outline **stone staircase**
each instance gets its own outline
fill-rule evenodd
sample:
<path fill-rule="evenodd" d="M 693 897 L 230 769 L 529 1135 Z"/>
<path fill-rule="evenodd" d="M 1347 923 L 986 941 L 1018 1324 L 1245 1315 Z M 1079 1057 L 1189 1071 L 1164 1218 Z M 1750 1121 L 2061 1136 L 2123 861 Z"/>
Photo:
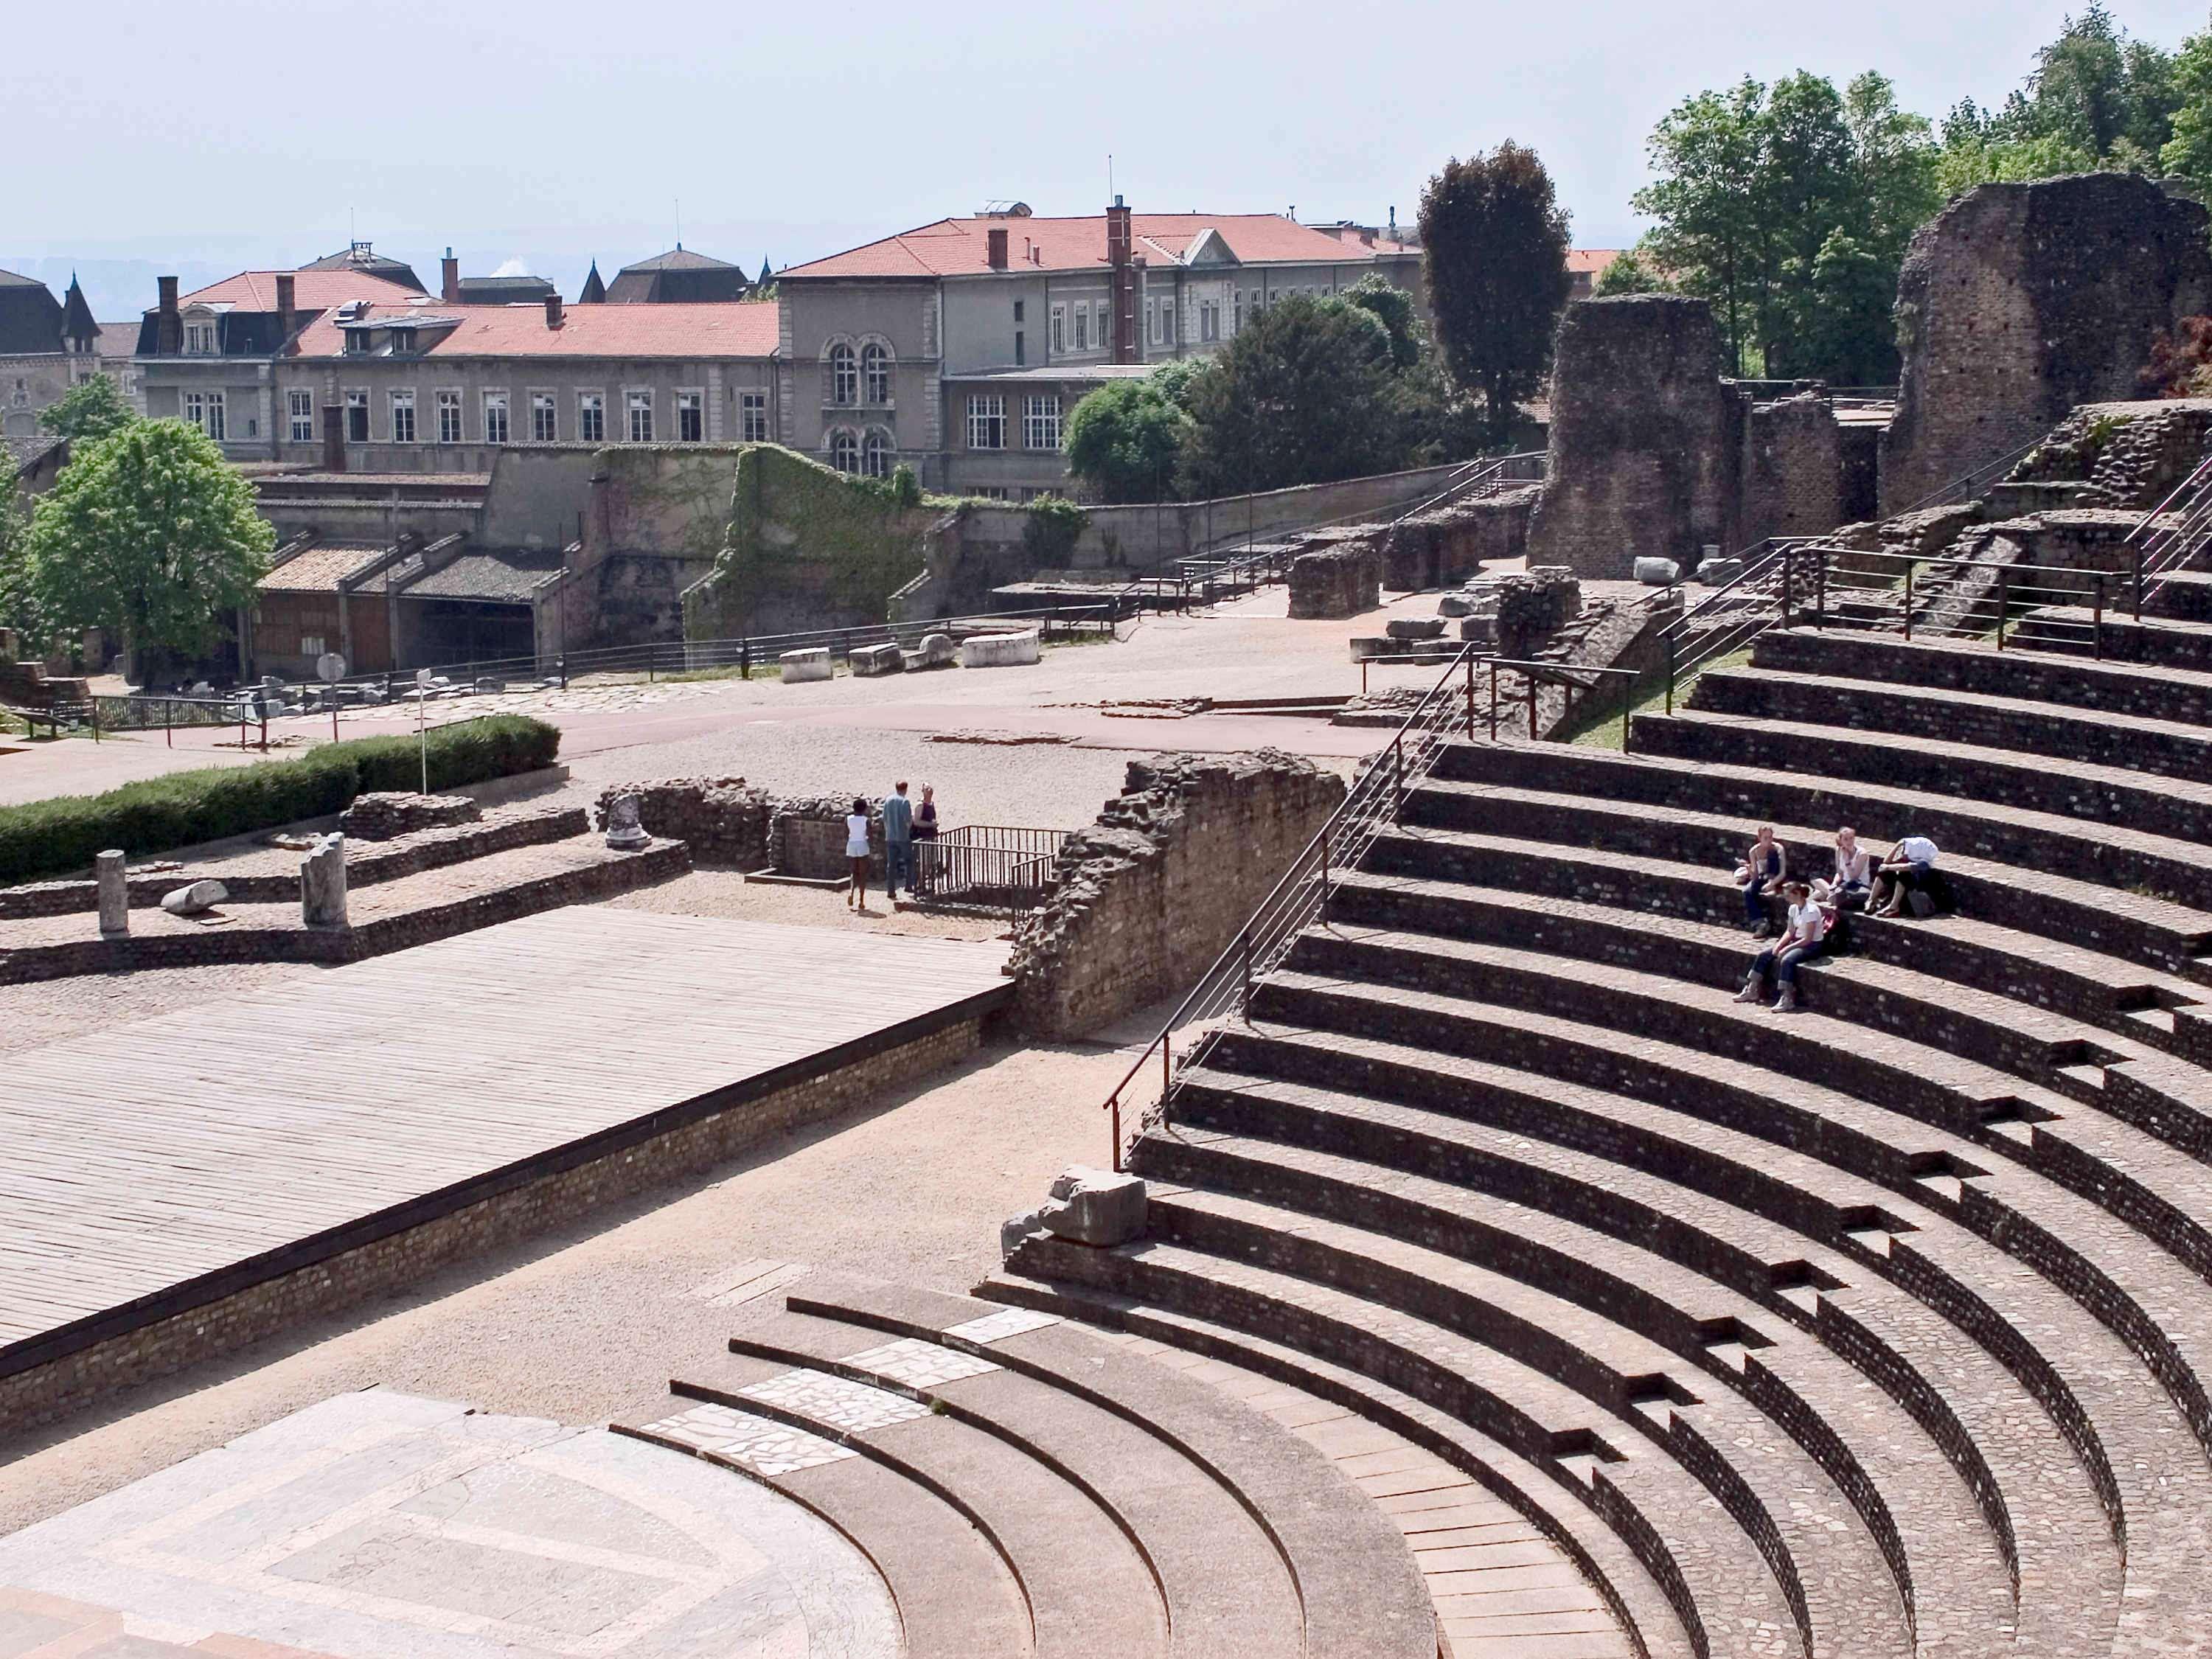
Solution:
<path fill-rule="evenodd" d="M 850 1537 L 882 1573 L 902 1620 L 907 1659 L 1118 1656 L 1131 1659 L 1437 1659 L 1439 1636 L 1431 1601 L 1398 1525 L 1334 1470 L 1322 1452 L 1218 1389 L 1059 1318 L 973 1300 L 817 1275 L 719 1356 L 674 1382 L 664 1415 L 614 1425 L 617 1431 L 690 1453 L 788 1495 Z"/>
<path fill-rule="evenodd" d="M 1152 1188 L 1147 1237 L 1107 1250 L 1030 1232 L 981 1293 L 1226 1358 L 1346 1405 L 1468 1471 L 1560 1545 L 1646 1655 L 2148 1654 L 2212 1647 L 2212 610 L 2113 622 L 2105 659 L 1860 631 L 1769 630 L 1742 667 L 1709 669 L 1676 714 L 1638 716 L 1629 750 L 1451 739 L 1354 869 L 1332 872 L 1326 911 L 1181 1071 L 1168 1115 L 1130 1154 Z M 1795 1014 L 1734 1001 L 1751 949 L 1729 870 L 1759 822 L 1774 822 L 1795 869 L 1821 872 L 1838 823 L 1884 846 L 1912 831 L 1936 840 L 1957 910 L 1924 921 L 1854 918 L 1847 951 L 1809 967 Z"/>

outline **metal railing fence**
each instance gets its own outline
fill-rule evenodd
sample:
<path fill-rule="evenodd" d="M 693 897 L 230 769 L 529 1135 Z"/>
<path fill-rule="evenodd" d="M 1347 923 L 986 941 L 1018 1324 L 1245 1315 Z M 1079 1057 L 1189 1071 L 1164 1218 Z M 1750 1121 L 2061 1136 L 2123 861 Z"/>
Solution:
<path fill-rule="evenodd" d="M 917 896 L 926 902 L 983 906 L 1019 916 L 1036 908 L 1049 894 L 1060 853 L 1074 831 L 1004 825 L 964 825 L 933 838 L 915 841 Z"/>

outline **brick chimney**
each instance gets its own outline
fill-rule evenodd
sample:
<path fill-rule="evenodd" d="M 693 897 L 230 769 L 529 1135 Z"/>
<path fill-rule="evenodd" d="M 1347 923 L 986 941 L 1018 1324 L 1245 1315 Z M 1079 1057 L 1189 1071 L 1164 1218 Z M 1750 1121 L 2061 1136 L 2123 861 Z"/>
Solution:
<path fill-rule="evenodd" d="M 1107 211 L 1107 247 L 1109 291 L 1113 306 L 1112 331 L 1109 341 L 1111 362 L 1122 365 L 1136 360 L 1134 281 L 1132 213 L 1118 194 Z"/>
<path fill-rule="evenodd" d="M 321 410 L 322 436 L 322 465 L 325 472 L 343 473 L 346 471 L 346 453 L 344 428 L 345 410 L 339 404 L 325 404 Z"/>
<path fill-rule="evenodd" d="M 446 249 L 441 262 L 441 300 L 447 304 L 458 306 L 461 299 L 458 260 L 449 245 Z"/>
<path fill-rule="evenodd" d="M 157 278 L 159 296 L 155 349 L 159 354 L 173 355 L 181 349 L 181 328 L 179 307 L 179 278 L 174 276 L 163 276 Z"/>
<path fill-rule="evenodd" d="M 988 228 L 987 232 L 988 263 L 991 269 L 1003 270 L 1009 268 L 1009 233 L 1006 228 L 1000 226 Z"/>
<path fill-rule="evenodd" d="M 275 279 L 280 342 L 289 342 L 297 327 L 295 276 L 289 272 L 278 273 Z"/>
<path fill-rule="evenodd" d="M 546 294 L 544 302 L 546 325 L 549 329 L 558 329 L 563 326 L 564 319 L 563 302 L 557 291 Z"/>

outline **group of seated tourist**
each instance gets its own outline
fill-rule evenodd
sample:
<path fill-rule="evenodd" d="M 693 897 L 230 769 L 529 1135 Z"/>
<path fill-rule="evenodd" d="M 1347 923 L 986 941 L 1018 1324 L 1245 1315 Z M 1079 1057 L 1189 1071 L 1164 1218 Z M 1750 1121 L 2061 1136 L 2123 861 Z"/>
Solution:
<path fill-rule="evenodd" d="M 1736 1001 L 1760 1002 L 1770 978 L 1776 981 L 1775 1011 L 1796 1009 L 1797 970 L 1803 963 L 1822 954 L 1837 938 L 1841 918 L 1856 911 L 1893 919 L 1907 909 L 1923 918 L 1936 908 L 1936 844 L 1924 836 L 1906 835 L 1879 861 L 1848 825 L 1837 832 L 1830 873 L 1810 880 L 1790 877 L 1787 851 L 1768 823 L 1761 826 L 1734 875 L 1743 893 L 1747 927 L 1757 939 L 1769 941 L 1756 956 Z M 1778 938 L 1770 912 L 1776 898 L 1784 905 L 1786 918 Z"/>

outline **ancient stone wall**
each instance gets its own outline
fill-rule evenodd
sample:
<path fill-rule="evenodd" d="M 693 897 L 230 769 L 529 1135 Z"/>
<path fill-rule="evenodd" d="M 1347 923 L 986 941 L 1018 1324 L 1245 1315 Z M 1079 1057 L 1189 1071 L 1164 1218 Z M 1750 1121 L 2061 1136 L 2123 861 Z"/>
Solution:
<path fill-rule="evenodd" d="M 1741 476 L 1741 546 L 1771 538 L 1822 534 L 1850 516 L 1843 502 L 1844 469 L 1841 434 L 1827 397 L 1819 392 L 1809 392 L 1752 407 L 1747 423 Z M 1735 553 L 1740 544 L 1730 544 L 1723 550 Z"/>
<path fill-rule="evenodd" d="M 359 795 L 339 814 L 338 829 L 342 834 L 356 839 L 381 842 L 418 830 L 477 822 L 483 816 L 482 805 L 465 796 L 428 795 L 401 791 L 374 791 Z"/>
<path fill-rule="evenodd" d="M 1382 537 L 1381 586 L 1394 591 L 1407 592 L 1454 585 L 1477 573 L 1485 562 L 1520 558 L 1527 553 L 1528 526 L 1540 489 L 1531 485 L 1493 495 L 1465 500 L 1409 517 L 1391 526 Z"/>
<path fill-rule="evenodd" d="M 1556 341 L 1547 474 L 1528 533 L 1528 554 L 1534 562 L 1565 565 L 1584 576 L 1626 580 L 1638 556 L 1664 556 L 1693 568 L 1703 545 L 1739 546 L 1736 477 L 1741 435 L 1741 399 L 1719 380 L 1719 339 L 1706 301 L 1675 296 L 1644 295 L 1579 301 L 1567 307 Z"/>
<path fill-rule="evenodd" d="M 1051 897 L 1020 925 L 1010 966 L 1016 985 L 1015 1018 L 1024 1028 L 1040 1036 L 1068 1036 L 1091 1032 L 1146 1004 L 1186 990 L 1217 957 L 1345 797 L 1343 781 L 1302 757 L 1264 750 L 1232 756 L 1164 755 L 1128 764 L 1125 791 L 1062 850 Z"/>
<path fill-rule="evenodd" d="M 2206 208 L 2130 174 L 2094 173 L 2028 184 L 1983 184 L 1959 198 L 1915 235 L 1900 276 L 1897 308 L 1903 360 L 1899 407 L 1882 443 L 1881 497 L 1885 512 L 1895 513 L 2038 437 L 2078 404 L 2130 398 L 2156 333 L 2212 305 L 2212 248 L 2208 248 Z"/>
<path fill-rule="evenodd" d="M 1372 543 L 1357 540 L 1301 554 L 1291 562 L 1288 575 L 1288 616 L 1300 619 L 1334 619 L 1358 616 L 1380 605 L 1381 558 Z"/>
<path fill-rule="evenodd" d="M 604 823 L 609 803 L 617 794 L 629 793 L 639 797 L 641 824 L 651 834 L 684 841 L 696 862 L 757 871 L 769 866 L 770 828 L 779 801 L 765 791 L 747 787 L 741 777 L 679 778 L 617 784 L 604 788 L 593 804 L 593 821 Z"/>

